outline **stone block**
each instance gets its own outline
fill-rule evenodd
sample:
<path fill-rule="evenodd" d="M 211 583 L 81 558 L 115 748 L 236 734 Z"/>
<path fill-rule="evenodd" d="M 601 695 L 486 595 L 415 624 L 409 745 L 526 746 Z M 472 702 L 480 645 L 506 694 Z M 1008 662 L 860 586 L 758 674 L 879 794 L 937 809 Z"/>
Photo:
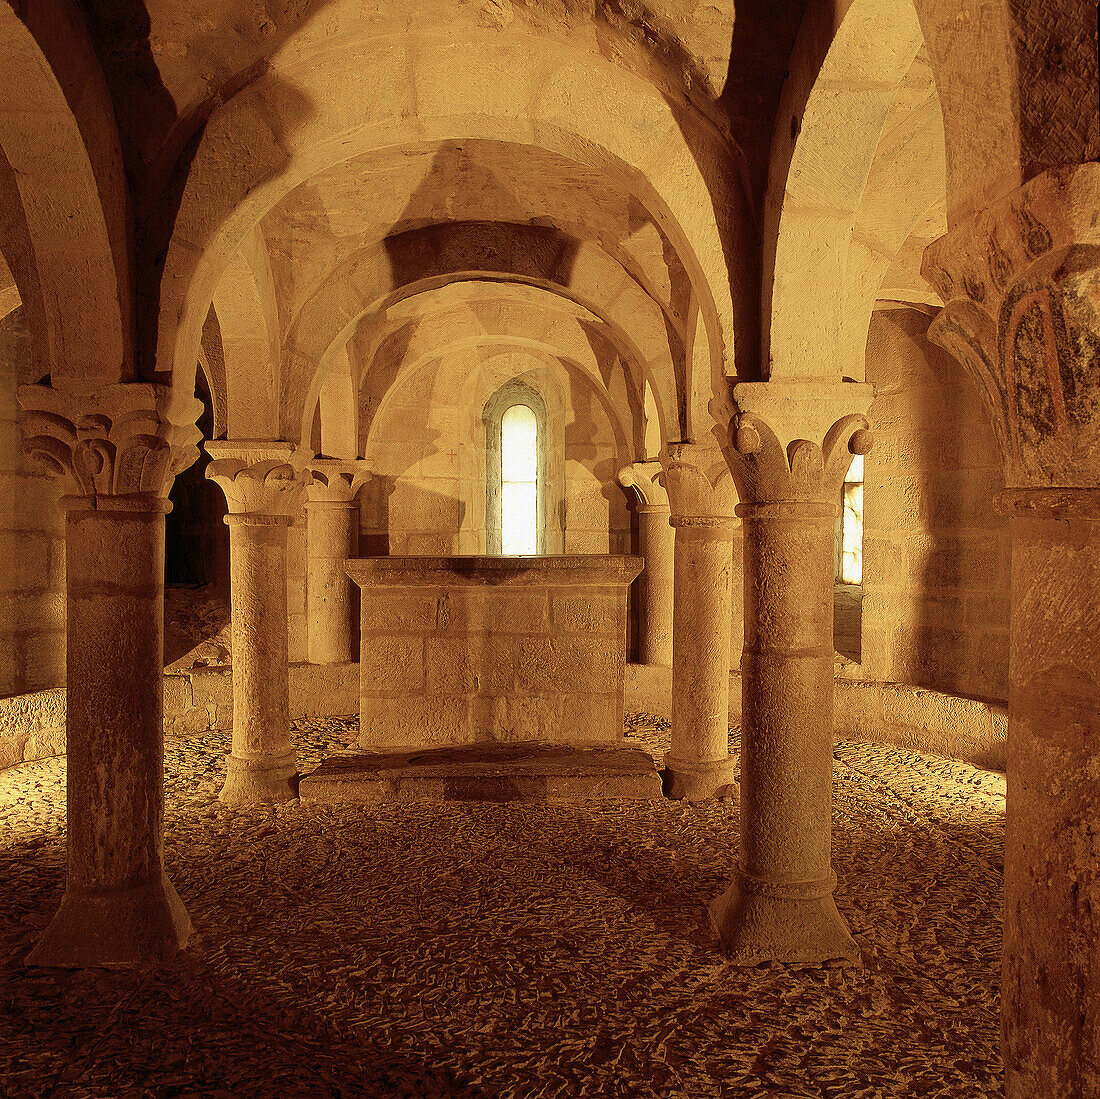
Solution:
<path fill-rule="evenodd" d="M 306 662 L 291 663 L 288 671 L 290 719 L 351 715 L 358 712 L 360 700 L 360 668 L 358 663 L 318 665 Z"/>
<path fill-rule="evenodd" d="M 519 588 L 511 590 L 497 589 L 488 590 L 480 587 L 464 585 L 440 592 L 437 629 L 454 634 L 476 633 L 535 634 L 546 632 L 548 623 L 548 598 L 545 592 Z"/>
<path fill-rule="evenodd" d="M 364 697 L 369 693 L 379 695 L 417 695 L 425 690 L 424 639 L 416 634 L 385 634 L 374 632 L 364 635 L 361 647 L 360 675 Z"/>
<path fill-rule="evenodd" d="M 466 695 L 476 693 L 480 681 L 478 674 L 483 662 L 476 638 L 445 636 L 428 636 L 425 641 L 425 670 L 424 691 L 430 695 Z"/>
<path fill-rule="evenodd" d="M 506 695 L 481 695 L 471 700 L 470 709 L 471 722 L 480 739 L 508 742 L 521 742 L 562 743 L 562 696 L 553 694 L 510 694 Z"/>
<path fill-rule="evenodd" d="M 995 698 L 1006 698 L 1008 693 L 1010 636 L 1007 628 L 987 630 L 980 635 L 977 647 L 976 673 L 978 682 L 977 686 L 985 695 Z"/>
<path fill-rule="evenodd" d="M 523 800 L 661 799 L 661 782 L 649 754 L 638 749 L 620 748 L 602 750 L 477 744 L 464 748 L 398 753 L 342 753 L 328 758 L 316 771 L 302 778 L 300 793 L 303 802 L 369 804 L 394 800 L 518 801 Z"/>
<path fill-rule="evenodd" d="M 441 609 L 446 598 L 442 593 L 428 592 L 411 592 L 404 589 L 369 588 L 363 590 L 361 600 L 361 612 L 362 632 L 364 637 L 375 634 L 420 633 L 436 629 L 437 617 L 446 613 Z"/>
<path fill-rule="evenodd" d="M 50 552 L 52 539 L 49 535 L 33 532 L 18 531 L 0 533 L 0 551 L 3 555 L 5 565 L 0 574 L 0 591 L 23 592 L 49 587 L 51 579 L 50 562 Z"/>
<path fill-rule="evenodd" d="M 197 667 L 190 670 L 189 675 L 191 683 L 193 705 L 195 709 L 206 715 L 206 728 L 229 729 L 232 724 L 232 689 L 231 668 L 227 666 L 202 668 Z"/>
<path fill-rule="evenodd" d="M 834 704 L 835 708 L 834 727 L 837 736 L 859 739 L 874 739 L 881 731 L 883 722 L 882 686 L 879 682 L 838 679 L 835 685 Z"/>
<path fill-rule="evenodd" d="M 194 708 L 193 696 L 191 680 L 187 674 L 165 674 L 163 681 L 164 692 L 163 705 L 163 714 L 166 725 L 177 720 Z"/>
<path fill-rule="evenodd" d="M 517 680 L 525 686 L 536 691 L 603 693 L 614 687 L 625 663 L 625 642 L 579 634 L 552 638 L 527 638 L 522 641 L 520 663 L 517 667 Z"/>
<path fill-rule="evenodd" d="M 611 635 L 616 636 L 626 628 L 626 609 L 622 598 L 610 593 L 589 592 L 555 591 L 552 596 L 552 618 L 554 626 L 567 633 L 579 632 Z"/>
<path fill-rule="evenodd" d="M 580 745 L 619 744 L 623 738 L 624 704 L 622 694 L 562 695 L 560 716 L 561 730 L 567 743 Z"/>
<path fill-rule="evenodd" d="M 361 701 L 359 745 L 372 748 L 421 747 L 428 745 L 468 743 L 471 739 L 469 726 L 470 708 L 467 698 L 450 696 L 386 697 L 363 693 Z"/>

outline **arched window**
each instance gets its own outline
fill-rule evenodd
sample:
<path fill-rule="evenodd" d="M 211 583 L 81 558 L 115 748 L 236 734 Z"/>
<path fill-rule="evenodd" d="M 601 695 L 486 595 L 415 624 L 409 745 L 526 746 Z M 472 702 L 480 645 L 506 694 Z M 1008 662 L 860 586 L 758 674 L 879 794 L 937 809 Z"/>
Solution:
<path fill-rule="evenodd" d="M 505 555 L 537 555 L 539 548 L 538 525 L 538 426 L 534 411 L 526 404 L 515 404 L 506 409 L 501 418 L 501 552 Z"/>
<path fill-rule="evenodd" d="M 536 555 L 544 552 L 545 506 L 545 405 L 534 390 L 520 382 L 510 382 L 501 388 L 487 403 L 484 416 L 487 432 L 487 473 L 486 544 L 488 553 L 506 555 Z"/>

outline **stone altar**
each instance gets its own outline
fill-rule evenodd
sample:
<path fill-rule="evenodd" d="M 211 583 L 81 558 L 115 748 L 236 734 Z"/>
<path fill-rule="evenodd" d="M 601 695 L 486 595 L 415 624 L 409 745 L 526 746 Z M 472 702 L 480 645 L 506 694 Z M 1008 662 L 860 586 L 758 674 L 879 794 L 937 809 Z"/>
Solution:
<path fill-rule="evenodd" d="M 627 588 L 643 567 L 640 557 L 570 555 L 527 557 L 369 557 L 348 560 L 347 572 L 361 589 L 360 752 L 331 758 L 302 783 L 302 797 L 307 799 L 372 801 L 391 797 L 480 797 L 505 800 L 517 797 L 658 797 L 661 783 L 647 753 L 625 746 L 623 697 L 627 635 Z"/>
<path fill-rule="evenodd" d="M 576 745 L 613 745 L 623 739 L 623 690 L 626 656 L 626 590 L 643 565 L 640 558 L 586 555 L 523 557 L 371 557 L 348 560 L 347 572 L 361 589 L 361 747 L 377 749 L 428 748 L 481 742 L 518 741 Z"/>

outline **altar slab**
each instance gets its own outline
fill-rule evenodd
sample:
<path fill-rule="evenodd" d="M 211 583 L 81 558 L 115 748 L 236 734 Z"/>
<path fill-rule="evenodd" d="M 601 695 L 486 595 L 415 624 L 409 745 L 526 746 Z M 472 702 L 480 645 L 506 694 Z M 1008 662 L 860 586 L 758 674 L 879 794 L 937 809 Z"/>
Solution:
<path fill-rule="evenodd" d="M 624 739 L 623 695 L 627 637 L 627 588 L 644 564 L 640 558 L 618 555 L 568 555 L 523 557 L 367 557 L 348 560 L 347 572 L 361 589 L 360 747 L 374 751 L 409 751 L 477 744 L 526 743 L 575 747 L 618 747 Z"/>
<path fill-rule="evenodd" d="M 654 800 L 662 798 L 661 781 L 651 756 L 639 748 L 577 749 L 535 744 L 480 744 L 471 746 L 402 753 L 345 752 L 328 756 L 314 772 L 302 777 L 299 791 L 302 802 L 371 804 L 399 800 L 438 801 L 521 801 Z"/>

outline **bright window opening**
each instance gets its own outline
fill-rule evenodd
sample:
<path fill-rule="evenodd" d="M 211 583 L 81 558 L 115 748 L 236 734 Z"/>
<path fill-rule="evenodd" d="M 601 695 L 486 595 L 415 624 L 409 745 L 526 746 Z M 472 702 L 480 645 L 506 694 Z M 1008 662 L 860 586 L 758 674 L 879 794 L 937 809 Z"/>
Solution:
<path fill-rule="evenodd" d="M 534 410 L 525 404 L 515 404 L 505 410 L 501 418 L 501 492 L 500 507 L 501 529 L 501 553 L 505 555 L 534 555 L 538 553 L 538 426 Z"/>
<path fill-rule="evenodd" d="M 841 539 L 838 578 L 842 583 L 858 585 L 863 583 L 863 532 L 864 460 L 862 455 L 854 455 L 843 486 L 842 498 Z"/>

